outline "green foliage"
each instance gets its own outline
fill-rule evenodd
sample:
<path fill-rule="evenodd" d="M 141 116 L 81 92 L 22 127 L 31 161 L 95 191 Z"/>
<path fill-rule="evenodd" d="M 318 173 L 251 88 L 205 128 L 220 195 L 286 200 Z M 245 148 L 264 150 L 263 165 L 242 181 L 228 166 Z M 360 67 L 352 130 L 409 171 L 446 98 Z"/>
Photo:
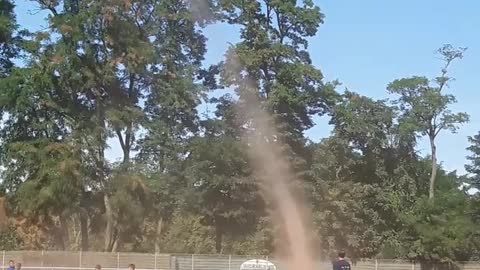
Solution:
<path fill-rule="evenodd" d="M 242 138 L 256 131 L 251 105 L 256 104 L 272 115 L 278 134 L 264 134 L 266 141 L 282 141 L 285 145 L 283 153 L 292 164 L 297 176 L 296 187 L 303 189 L 312 214 L 313 228 L 323 256 L 327 257 L 344 248 L 352 258 L 375 257 L 414 259 L 424 263 L 466 260 L 480 257 L 478 241 L 479 197 L 465 192 L 464 183 L 479 189 L 480 134 L 470 137 L 468 177 L 461 177 L 438 168 L 435 137 L 443 130 L 454 132 L 468 119 L 466 113 L 453 113 L 449 107 L 456 102 L 454 95 L 443 93 L 451 80 L 446 71 L 454 60 L 462 58 L 465 49 L 446 45 L 438 51 L 446 63 L 438 77 L 431 80 L 418 76 L 396 80 L 387 86 L 388 91 L 398 97 L 393 105 L 385 100 L 375 100 L 350 91 L 336 93 L 337 82 L 325 82 L 322 73 L 311 63 L 307 39 L 316 35 L 325 17 L 313 1 L 251 0 L 184 1 L 176 0 L 34 1 L 50 13 L 47 29 L 19 38 L 12 2 L 0 0 L 0 158 L 2 170 L 0 191 L 9 201 L 9 214 L 36 228 L 26 238 L 37 247 L 46 246 L 53 249 L 195 253 L 278 254 L 278 227 L 269 217 L 269 201 L 262 199 L 259 186 L 247 154 L 249 145 Z M 202 30 L 207 24 L 227 23 L 240 29 L 240 40 L 225 52 L 225 61 L 206 67 L 203 62 L 208 47 Z M 310 143 L 303 133 L 313 126 L 314 116 L 328 116 L 333 129 L 332 134 L 318 143 Z M 22 239 L 12 228 L 0 235 L 0 249 L 22 248 Z M 432 146 L 432 157 L 420 157 L 416 147 L 418 136 L 428 136 Z M 120 144 L 122 157 L 118 162 L 107 161 L 106 152 L 112 139 Z M 217 105 L 213 116 L 203 116 L 198 107 L 203 103 Z M 209 99 L 209 90 L 233 89 L 233 95 L 225 94 Z M 16 67 L 11 63 L 20 55 L 28 55 L 24 66 Z M 434 203 L 426 198 L 429 187 L 438 194 Z"/>
<path fill-rule="evenodd" d="M 432 165 L 430 181 L 429 198 L 433 200 L 434 196 L 436 176 L 437 172 L 437 159 L 436 140 L 437 136 L 441 131 L 446 130 L 455 133 L 459 125 L 469 121 L 469 115 L 463 112 L 453 113 L 449 108 L 450 105 L 456 103 L 456 99 L 453 95 L 442 93 L 452 79 L 447 74 L 448 68 L 454 60 L 463 58 L 464 48 L 455 48 L 450 45 L 445 45 L 437 51 L 444 62 L 444 66 L 441 71 L 441 75 L 433 80 L 433 84 L 425 77 L 420 77 L 416 76 L 409 78 L 398 79 L 389 84 L 387 88 L 390 93 L 399 95 L 398 103 L 401 114 L 400 123 L 400 128 L 403 132 L 410 133 L 417 133 L 423 136 L 427 136 L 431 147 Z"/>
<path fill-rule="evenodd" d="M 18 234 L 17 233 L 14 227 L 9 227 L 6 231 L 0 232 L 0 249 L 3 250 L 18 250 L 22 248 L 22 240 Z"/>
<path fill-rule="evenodd" d="M 469 159 L 470 163 L 471 164 L 466 164 L 465 167 L 466 171 L 471 174 L 471 176 L 469 180 L 469 185 L 470 183 L 472 188 L 480 188 L 480 133 L 473 136 L 468 137 L 468 139 L 471 145 L 466 149 L 472 154 L 466 157 L 468 161 Z"/>
<path fill-rule="evenodd" d="M 185 213 L 177 213 L 173 218 L 168 231 L 163 237 L 162 242 L 163 250 L 167 252 L 176 253 L 187 253 L 206 254 L 215 252 L 215 240 L 212 236 L 214 233 L 214 229 L 210 227 L 207 227 L 201 224 L 201 218 L 197 216 L 193 216 Z"/>
<path fill-rule="evenodd" d="M 257 254 L 258 255 L 270 255 L 275 249 L 274 245 L 276 241 L 274 238 L 274 224 L 272 224 L 268 217 L 264 217 L 259 220 L 256 227 L 254 232 L 247 234 L 247 237 L 242 236 L 232 239 L 226 244 L 231 247 L 226 249 L 232 254 L 247 255 Z"/>
<path fill-rule="evenodd" d="M 141 237 L 141 231 L 137 230 L 143 225 L 144 218 L 149 210 L 149 192 L 146 187 L 144 179 L 139 175 L 132 172 L 125 172 L 120 170 L 113 173 L 110 183 L 115 189 L 110 198 L 112 207 L 115 214 L 116 232 L 119 236 L 120 241 L 129 243 L 134 242 L 135 239 Z"/>
<path fill-rule="evenodd" d="M 251 169 L 248 162 L 244 144 L 234 138 L 217 133 L 216 128 L 208 129 L 205 137 L 193 139 L 189 147 L 190 151 L 185 174 L 188 180 L 189 191 L 187 202 L 194 212 L 201 216 L 204 224 L 215 227 L 216 233 L 216 252 L 222 252 L 223 239 L 224 233 L 234 233 L 245 232 L 254 229 L 257 210 L 261 209 L 257 192 L 257 187 L 251 176 Z"/>
<path fill-rule="evenodd" d="M 236 106 L 243 112 L 244 116 L 237 124 L 241 126 L 249 121 L 252 116 L 248 115 L 250 111 L 247 104 L 259 97 L 262 108 L 273 114 L 280 137 L 291 149 L 293 162 L 296 167 L 302 166 L 305 140 L 303 132 L 313 126 L 312 116 L 325 114 L 335 95 L 332 85 L 322 82 L 323 77 L 321 72 L 313 66 L 308 51 L 308 38 L 315 35 L 319 26 L 323 21 L 324 16 L 312 1 L 302 1 L 298 4 L 294 1 L 263 1 L 221 1 L 224 15 L 229 23 L 241 26 L 240 35 L 241 41 L 230 48 L 227 53 L 223 67 L 222 80 L 225 85 L 234 88 L 238 98 Z"/>
<path fill-rule="evenodd" d="M 424 197 L 420 198 L 411 209 L 402 213 L 401 218 L 405 224 L 406 230 L 403 234 L 400 241 L 404 247 L 403 249 L 409 258 L 429 261 L 446 262 L 453 260 L 459 260 L 463 261 L 471 259 L 477 251 L 475 249 L 476 233 L 477 229 L 470 213 L 471 212 L 468 197 L 458 187 L 456 175 L 450 174 L 448 175 L 439 175 L 439 182 L 443 182 L 443 188 L 438 192 L 437 203 L 433 204 Z"/>
<path fill-rule="evenodd" d="M 428 78 L 422 77 L 412 77 L 403 79 L 396 80 L 388 86 L 388 90 L 392 93 L 400 95 L 399 103 L 400 105 L 400 110 L 405 112 L 404 119 L 403 128 L 419 132 L 423 136 L 427 136 L 436 137 L 441 130 L 448 130 L 455 133 L 459 125 L 468 121 L 468 115 L 465 113 L 453 113 L 447 108 L 451 104 L 456 103 L 456 98 L 450 94 L 443 94 L 441 86 L 430 86 Z"/>
<path fill-rule="evenodd" d="M 323 250 L 322 255 L 334 258 L 336 251 L 344 249 L 349 253 L 351 258 L 358 258 L 371 257 L 378 253 L 382 243 L 381 226 L 383 222 L 378 212 L 369 205 L 371 198 L 376 196 L 374 188 L 368 185 L 364 186 L 358 183 L 348 182 L 343 182 L 339 183 L 317 183 L 314 190 L 315 198 L 315 202 L 314 223 L 320 238 L 320 243 Z"/>
<path fill-rule="evenodd" d="M 13 58 L 17 55 L 18 51 L 16 45 L 18 38 L 14 36 L 16 28 L 17 28 L 14 11 L 14 4 L 9 0 L 1 0 L 0 3 L 0 78 L 7 76 L 13 66 Z"/>

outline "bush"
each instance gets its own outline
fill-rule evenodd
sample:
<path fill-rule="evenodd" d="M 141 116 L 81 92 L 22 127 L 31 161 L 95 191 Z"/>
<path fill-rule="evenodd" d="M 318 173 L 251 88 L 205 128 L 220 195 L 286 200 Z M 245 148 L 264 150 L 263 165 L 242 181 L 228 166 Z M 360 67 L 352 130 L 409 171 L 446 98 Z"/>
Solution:
<path fill-rule="evenodd" d="M 18 234 L 13 226 L 9 226 L 8 229 L 3 232 L 0 232 L 0 250 L 16 250 L 21 249 L 22 245 L 22 240 Z"/>

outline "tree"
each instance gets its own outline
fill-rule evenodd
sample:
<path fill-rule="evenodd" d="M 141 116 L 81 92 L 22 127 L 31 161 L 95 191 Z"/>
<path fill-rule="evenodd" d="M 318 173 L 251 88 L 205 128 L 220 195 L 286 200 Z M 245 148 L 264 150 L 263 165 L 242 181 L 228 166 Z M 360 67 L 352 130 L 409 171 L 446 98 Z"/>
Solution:
<path fill-rule="evenodd" d="M 476 188 L 476 189 L 480 188 L 480 131 L 478 134 L 473 136 L 469 136 L 468 139 L 471 145 L 466 149 L 472 154 L 466 158 L 469 160 L 471 164 L 466 164 L 465 167 L 466 171 L 471 174 L 471 176 L 469 180 L 470 183 L 472 188 Z"/>
<path fill-rule="evenodd" d="M 232 140 L 229 136 L 236 138 L 257 134 L 262 131 L 255 127 L 255 110 L 250 110 L 251 106 L 259 106 L 261 110 L 273 116 L 272 123 L 276 130 L 274 134 L 262 134 L 265 138 L 265 143 L 280 142 L 284 155 L 292 165 L 296 175 L 290 184 L 303 192 L 308 165 L 309 153 L 306 148 L 307 140 L 304 135 L 305 131 L 313 126 L 312 116 L 326 114 L 335 94 L 333 84 L 324 83 L 322 73 L 313 66 L 308 51 L 308 38 L 315 35 L 324 17 L 319 8 L 311 1 L 273 1 L 228 1 L 219 1 L 221 17 L 231 24 L 240 27 L 240 42 L 231 46 L 227 52 L 225 61 L 222 63 L 221 82 L 223 86 L 233 89 L 236 94 L 232 97 L 225 96 L 216 100 L 217 106 L 216 116 L 226 123 L 225 131 L 228 135 L 226 141 Z M 235 178 L 229 181 L 227 190 L 235 188 L 236 182 Z M 271 205 L 266 196 L 265 205 Z M 237 146 L 247 149 L 249 145 Z"/>
<path fill-rule="evenodd" d="M 77 194 L 79 198 L 87 198 L 87 190 L 103 194 L 106 220 L 104 249 L 111 251 L 116 247 L 118 233 L 115 218 L 120 217 L 122 213 L 113 213 L 114 209 L 125 209 L 120 207 L 114 208 L 110 199 L 116 192 L 114 181 L 122 177 L 111 177 L 110 166 L 104 157 L 108 136 L 117 136 L 124 152 L 124 163 L 128 164 L 130 160 L 130 152 L 135 142 L 134 136 L 141 116 L 138 103 L 146 80 L 145 71 L 152 48 L 149 44 L 148 31 L 153 13 L 150 1 L 137 1 L 134 6 L 128 1 L 111 1 L 101 3 L 84 1 L 37 1 L 40 7 L 50 11 L 49 29 L 35 34 L 25 48 L 31 59 L 25 68 L 19 69 L 3 83 L 2 110 L 9 115 L 9 119 L 3 130 L 2 144 L 16 143 L 20 145 L 26 145 L 43 143 L 42 147 L 64 143 L 73 148 L 82 150 L 77 156 L 81 165 L 80 174 L 82 185 Z M 82 226 L 83 248 L 87 248 L 88 221 L 84 210 L 78 209 Z M 6 157 L 3 162 L 14 162 L 17 167 L 25 165 L 11 157 Z M 34 167 L 22 167 L 24 174 L 30 175 Z M 22 174 L 16 173 L 11 182 L 19 182 Z M 15 166 L 10 166 L 6 174 L 18 172 Z M 47 178 L 54 183 L 63 179 Z M 121 187 L 130 185 L 117 185 Z"/>
<path fill-rule="evenodd" d="M 114 244 L 111 250 L 117 250 L 122 249 L 127 251 L 132 249 L 138 240 L 142 238 L 144 222 L 150 208 L 150 193 L 145 183 L 144 177 L 134 167 L 127 169 L 122 168 L 113 170 L 110 176 L 110 183 L 115 187 L 110 187 L 113 191 L 110 198 L 110 205 L 114 214 L 115 228 L 113 236 Z"/>
<path fill-rule="evenodd" d="M 56 242 L 61 247 L 66 245 L 66 226 L 65 221 L 70 212 L 78 203 L 79 189 L 81 185 L 79 151 L 68 132 L 69 119 L 64 118 L 63 109 L 58 109 L 57 104 L 65 104 L 65 99 L 54 90 L 47 69 L 41 66 L 41 62 L 25 68 L 14 68 L 7 78 L 0 80 L 0 107 L 5 119 L 0 133 L 2 151 L 0 162 L 6 169 L 2 173 L 2 184 L 8 191 L 7 197 L 13 199 L 15 212 L 37 220 L 42 216 L 47 223 L 55 219 L 60 219 L 59 237 Z M 38 59 L 36 54 L 33 59 Z"/>
<path fill-rule="evenodd" d="M 437 194 L 438 199 L 433 205 L 430 199 L 425 196 L 418 199 L 414 206 L 408 209 L 404 209 L 400 216 L 404 225 L 403 231 L 399 231 L 401 236 L 399 242 L 401 243 L 403 255 L 408 258 L 418 260 L 427 267 L 433 264 L 450 263 L 454 261 L 467 261 L 477 253 L 475 245 L 478 236 L 476 226 L 472 218 L 470 206 L 467 194 L 459 188 L 463 181 L 454 173 L 447 173 L 440 168 L 438 176 L 438 185 Z"/>
<path fill-rule="evenodd" d="M 206 136 L 193 139 L 189 147 L 189 155 L 186 173 L 190 191 L 187 195 L 187 202 L 191 211 L 202 217 L 202 223 L 215 229 L 215 248 L 217 253 L 223 253 L 224 236 L 228 234 L 241 235 L 256 228 L 257 220 L 257 214 L 262 205 L 257 194 L 257 188 L 252 176 L 251 168 L 248 164 L 247 154 L 242 142 L 223 133 L 219 121 L 207 120 Z"/>
<path fill-rule="evenodd" d="M 15 22 L 15 16 L 13 12 L 14 5 L 10 1 L 6 0 L 1 0 L 0 3 L 0 79 L 5 78 L 9 74 L 11 69 L 13 65 L 12 61 L 15 55 L 15 52 L 13 48 L 13 31 L 16 27 Z M 3 233 L 4 230 L 8 228 L 8 224 L 7 219 L 5 208 L 5 188 L 0 183 L 0 233 Z M 1 115 L 3 120 L 3 112 Z"/>
<path fill-rule="evenodd" d="M 76 197 L 81 199 L 77 210 L 81 224 L 83 249 L 88 248 L 88 219 L 91 218 L 104 225 L 104 250 L 111 251 L 118 248 L 122 241 L 130 241 L 133 235 L 131 226 L 122 227 L 121 218 L 132 213 L 129 207 L 142 203 L 131 188 L 142 184 L 143 179 L 174 179 L 174 177 L 163 177 L 166 172 L 174 174 L 174 157 L 183 155 L 183 141 L 195 131 L 197 123 L 196 107 L 200 102 L 201 93 L 208 83 L 196 82 L 209 76 L 209 71 L 199 70 L 205 49 L 205 37 L 195 28 L 205 22 L 205 18 L 191 16 L 185 1 L 123 1 L 113 0 L 101 3 L 85 1 L 37 1 L 38 5 L 52 14 L 48 17 L 50 29 L 33 34 L 25 49 L 31 57 L 25 68 L 18 68 L 12 76 L 1 82 L 2 92 L 1 111 L 10 116 L 3 128 L 2 147 L 36 144 L 33 146 L 64 143 L 75 149 L 83 149 L 78 155 L 82 185 Z M 27 167 L 31 160 L 18 162 L 18 153 L 4 151 L 2 163 L 11 165 L 3 176 L 11 194 L 24 185 L 21 180 L 23 175 L 30 175 L 37 167 Z M 130 173 L 133 165 L 131 152 L 137 147 L 145 158 L 161 160 L 164 166 L 153 172 L 158 178 Z M 108 137 L 117 137 L 124 155 L 121 164 L 110 164 L 105 157 Z M 85 201 L 98 196 L 103 196 L 103 200 L 94 210 Z M 147 128 L 147 135 L 140 141 L 136 140 L 141 123 Z M 64 179 L 49 177 L 46 183 L 59 184 Z M 162 155 L 154 155 L 156 143 L 161 143 Z M 104 219 L 98 219 L 97 210 L 103 211 Z M 145 106 L 140 104 L 142 97 L 146 97 Z M 148 173 L 155 164 L 150 161 Z M 53 160 L 43 161 L 51 165 Z M 131 204 L 127 203 L 129 199 L 135 200 Z"/>
<path fill-rule="evenodd" d="M 212 236 L 214 233 L 212 228 L 203 225 L 200 217 L 183 212 L 174 213 L 171 223 L 162 239 L 164 250 L 173 253 L 185 253 L 185 252 L 194 254 L 207 253 L 212 253 L 216 252 L 215 247 L 215 240 Z"/>
<path fill-rule="evenodd" d="M 211 86 L 207 79 L 214 73 L 202 69 L 201 63 L 206 52 L 206 38 L 200 30 L 209 19 L 193 13 L 187 1 L 169 0 L 156 2 L 155 9 L 154 27 L 151 32 L 154 38 L 152 44 L 155 53 L 152 57 L 154 64 L 149 70 L 149 83 L 144 92 L 145 102 L 142 123 L 145 130 L 144 135 L 138 141 L 139 154 L 135 160 L 146 168 L 147 183 L 152 193 L 152 211 L 149 217 L 155 224 L 155 250 L 159 251 L 165 226 L 169 223 L 180 206 L 186 183 L 183 173 L 185 158 L 189 150 L 187 146 L 190 139 L 198 134 L 200 122 L 197 108 L 201 103 L 203 97 Z"/>
<path fill-rule="evenodd" d="M 476 191 L 475 195 L 471 196 L 471 202 L 472 212 L 474 222 L 478 223 L 480 219 L 480 198 L 477 190 L 480 188 L 480 132 L 473 136 L 469 136 L 468 139 L 471 145 L 466 149 L 471 153 L 467 158 L 470 164 L 465 164 L 465 168 L 469 175 L 466 176 L 466 182 L 470 191 Z"/>
<path fill-rule="evenodd" d="M 431 173 L 429 185 L 429 199 L 434 200 L 435 185 L 438 160 L 437 153 L 436 138 L 441 131 L 446 130 L 455 133 L 460 124 L 467 122 L 469 118 L 466 113 L 454 113 L 449 109 L 449 105 L 457 102 L 453 95 L 443 93 L 448 84 L 453 79 L 447 76 L 448 69 L 454 60 L 462 58 L 465 48 L 455 48 L 450 45 L 446 45 L 438 50 L 445 64 L 441 71 L 441 75 L 433 80 L 434 85 L 425 77 L 414 77 L 395 80 L 387 86 L 389 92 L 400 96 L 397 102 L 400 106 L 400 110 L 402 114 L 402 120 L 401 129 L 413 130 L 423 136 L 427 136 L 430 142 L 432 161 Z"/>
<path fill-rule="evenodd" d="M 0 231 L 0 248 L 3 250 L 16 250 L 21 249 L 22 245 L 22 239 L 21 239 L 13 226 L 9 226 L 6 231 Z"/>
<path fill-rule="evenodd" d="M 429 189 L 424 180 L 427 175 L 422 162 L 416 152 L 414 134 L 398 130 L 396 109 L 383 100 L 375 100 L 347 90 L 336 105 L 332 107 L 331 120 L 333 131 L 331 136 L 312 146 L 313 158 L 310 169 L 312 185 L 309 194 L 314 205 L 314 217 L 323 245 L 325 255 L 333 255 L 332 252 L 339 249 L 346 249 L 354 257 L 368 257 L 376 255 L 389 248 L 390 242 L 395 242 L 396 233 L 403 230 L 403 224 L 400 218 L 400 214 L 414 205 L 420 195 Z"/>
<path fill-rule="evenodd" d="M 316 230 L 321 243 L 322 253 L 325 257 L 333 257 L 336 250 L 346 249 L 351 258 L 369 257 L 377 253 L 381 245 L 381 226 L 383 222 L 378 210 L 370 203 L 378 198 L 378 188 L 369 184 L 360 182 L 365 175 L 356 174 L 352 165 L 356 164 L 353 152 L 343 152 L 345 156 L 338 154 L 343 150 L 348 149 L 338 145 L 335 138 L 329 138 L 316 146 L 311 172 L 313 180 L 309 194 L 313 204 L 313 217 Z"/>
<path fill-rule="evenodd" d="M 17 28 L 15 19 L 13 3 L 8 0 L 1 0 L 0 3 L 0 81 L 9 75 L 13 66 L 12 60 L 16 56 L 18 51 L 15 49 L 14 30 Z M 0 232 L 1 232 L 8 227 L 7 218 L 5 208 L 5 185 L 4 181 L 0 181 L 0 220 Z M 3 125 L 4 112 L 3 114 L 3 110 L 0 114 L 2 118 L 0 121 Z"/>
<path fill-rule="evenodd" d="M 375 101 L 351 92 L 346 92 L 340 102 L 332 108 L 332 117 L 330 123 L 334 125 L 334 131 L 332 136 L 312 146 L 313 156 L 310 173 L 312 183 L 311 189 L 308 193 L 314 205 L 314 220 L 325 257 L 334 256 L 334 251 L 340 249 L 346 249 L 352 258 L 370 256 L 377 253 L 382 243 L 382 227 L 385 221 L 378 206 L 383 184 L 387 186 L 388 174 L 385 167 L 388 160 L 384 158 L 388 145 L 388 137 L 393 121 L 393 112 L 383 101 Z"/>
<path fill-rule="evenodd" d="M 352 92 L 347 92 L 343 96 L 342 100 L 332 109 L 332 116 L 330 123 L 334 125 L 334 138 L 350 145 L 346 148 L 358 152 L 352 156 L 356 161 L 356 168 L 349 168 L 362 177 L 365 177 L 363 181 L 367 184 L 380 183 L 386 179 L 381 179 L 381 173 L 392 170 L 392 166 L 384 158 L 391 147 L 396 147 L 392 145 L 395 134 L 395 128 L 394 124 L 395 114 L 392 108 L 387 105 L 384 100 L 376 101 Z M 338 174 L 342 174 L 342 166 L 347 164 L 341 164 L 338 168 Z M 342 178 L 342 177 L 338 175 L 334 178 Z M 356 178 L 360 180 L 358 176 Z M 344 178 L 349 179 L 349 177 Z"/>
<path fill-rule="evenodd" d="M 322 81 L 323 77 L 321 72 L 313 66 L 308 51 L 308 38 L 314 36 L 323 20 L 324 16 L 311 0 L 306 0 L 297 5 L 297 1 L 263 1 L 223 1 L 222 6 L 223 15 L 229 23 L 240 26 L 241 41 L 230 48 L 223 66 L 222 80 L 225 86 L 234 88 L 238 99 L 236 106 L 242 115 L 237 119 L 239 127 L 244 127 L 253 117 L 248 107 L 253 101 L 259 100 L 262 108 L 273 115 L 280 141 L 288 145 L 291 151 L 288 155 L 298 170 L 305 170 L 305 140 L 303 132 L 313 126 L 312 116 L 326 113 L 334 95 L 333 86 Z"/>
<path fill-rule="evenodd" d="M 14 36 L 14 33 L 17 28 L 14 12 L 14 4 L 9 0 L 0 0 L 0 78 L 7 76 L 13 66 L 12 60 L 16 56 L 18 52 L 16 44 L 17 37 Z"/>
<path fill-rule="evenodd" d="M 293 165 L 295 172 L 291 187 L 300 189 L 313 213 L 312 219 L 325 257 L 343 248 L 354 258 L 375 256 L 419 260 L 424 265 L 478 258 L 478 195 L 467 194 L 462 183 L 471 183 L 471 188 L 480 188 L 480 133 L 470 138 L 469 179 L 437 168 L 436 139 L 441 130 L 455 131 L 468 115 L 449 111 L 456 98 L 445 93 L 450 81 L 446 71 L 454 61 L 463 57 L 464 50 L 446 46 L 439 50 L 446 64 L 438 78 L 413 77 L 393 81 L 387 89 L 399 97 L 394 107 L 386 100 L 377 100 L 349 91 L 335 93 L 337 82 L 325 83 L 321 72 L 313 65 L 308 52 L 308 40 L 323 22 L 323 15 L 313 1 L 247 0 L 216 0 L 194 1 L 174 0 L 34 1 L 40 8 L 49 11 L 48 28 L 35 33 L 18 32 L 11 0 L 0 0 L 0 171 L 0 248 L 83 250 L 192 253 L 209 252 L 244 254 L 278 254 L 281 229 L 268 212 L 274 205 L 267 196 L 261 199 L 262 185 L 257 180 L 248 157 L 249 144 L 242 139 L 262 130 L 255 125 L 255 110 L 248 110 L 254 104 L 273 116 L 274 134 L 261 134 L 267 143 L 282 143 L 282 153 Z M 222 63 L 207 67 L 202 64 L 208 48 L 202 27 L 221 21 L 240 28 L 240 41 L 229 48 Z M 312 117 L 329 114 L 333 133 L 318 143 L 309 142 L 303 133 L 314 125 Z M 416 150 L 417 136 L 428 136 L 432 147 L 432 157 L 421 158 Z M 123 154 L 118 162 L 107 161 L 106 152 L 110 139 L 117 140 Z M 203 102 L 216 104 L 214 117 L 201 117 L 198 107 Z M 206 100 L 210 90 L 234 89 L 234 94 Z M 14 66 L 14 60 L 26 54 L 24 66 Z M 9 224 L 1 223 L 6 205 Z"/>

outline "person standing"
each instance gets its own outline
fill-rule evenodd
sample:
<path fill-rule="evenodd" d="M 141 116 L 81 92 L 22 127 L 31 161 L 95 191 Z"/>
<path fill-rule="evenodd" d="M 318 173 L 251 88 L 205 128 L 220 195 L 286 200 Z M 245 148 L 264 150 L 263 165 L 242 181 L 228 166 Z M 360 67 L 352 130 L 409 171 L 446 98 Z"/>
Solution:
<path fill-rule="evenodd" d="M 8 270 L 15 270 L 15 263 L 12 259 L 11 261 L 10 259 L 9 264 Z"/>
<path fill-rule="evenodd" d="M 333 270 L 351 270 L 351 266 L 349 262 L 345 260 L 346 255 L 345 251 L 340 251 L 338 254 L 338 260 L 333 263 Z"/>

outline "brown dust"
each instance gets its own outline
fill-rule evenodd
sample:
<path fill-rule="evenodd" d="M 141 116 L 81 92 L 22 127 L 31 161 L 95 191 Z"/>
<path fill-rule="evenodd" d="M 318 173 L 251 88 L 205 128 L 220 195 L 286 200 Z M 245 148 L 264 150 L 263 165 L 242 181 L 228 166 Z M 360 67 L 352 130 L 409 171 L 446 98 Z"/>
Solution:
<path fill-rule="evenodd" d="M 255 124 L 255 131 L 247 137 L 250 144 L 249 149 L 250 158 L 255 170 L 256 174 L 263 184 L 262 191 L 264 197 L 273 201 L 272 216 L 276 226 L 280 226 L 280 230 L 273 230 L 278 233 L 274 237 L 281 240 L 277 242 L 276 250 L 283 250 L 287 252 L 287 257 L 283 258 L 289 270 L 298 269 L 307 270 L 311 270 L 315 269 L 314 253 L 311 250 L 312 236 L 310 232 L 305 215 L 306 209 L 299 199 L 296 198 L 290 188 L 290 183 L 295 179 L 295 175 L 289 164 L 282 154 L 282 143 L 275 139 L 275 135 L 276 131 L 270 116 L 261 110 L 259 105 L 248 104 L 248 108 L 249 114 L 254 112 L 253 126 Z"/>

